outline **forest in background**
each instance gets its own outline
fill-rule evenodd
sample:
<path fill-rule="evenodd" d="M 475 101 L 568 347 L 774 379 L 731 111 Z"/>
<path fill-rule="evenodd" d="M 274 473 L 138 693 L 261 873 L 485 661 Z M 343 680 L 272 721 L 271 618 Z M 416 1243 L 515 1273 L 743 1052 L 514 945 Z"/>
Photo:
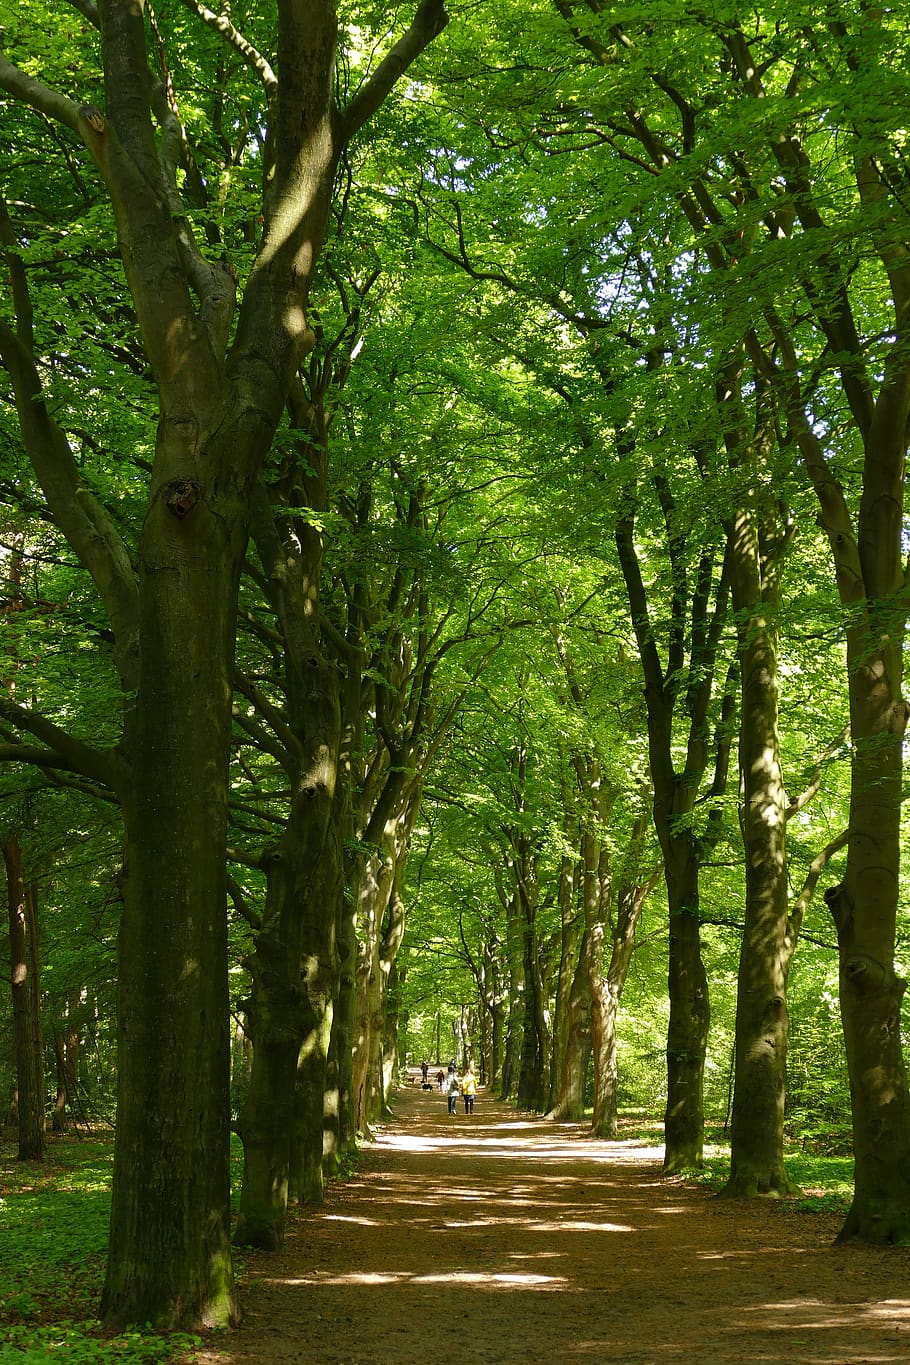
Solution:
<path fill-rule="evenodd" d="M 402 1063 L 471 1058 L 486 1084 L 525 1107 L 614 1135 L 621 1107 L 663 1120 L 668 1174 L 702 1165 L 706 1122 L 730 1127 L 729 1196 L 792 1193 L 784 1143 L 854 1155 L 855 1195 L 841 1236 L 884 1244 L 910 1240 L 910 1119 L 901 1022 L 909 934 L 902 843 L 907 529 L 902 494 L 910 412 L 907 6 L 560 1 L 529 6 L 261 4 L 122 0 L 20 1 L 1 10 L 0 552 L 3 582 L 0 806 L 9 909 L 9 1002 L 0 1025 L 0 1098 L 24 1159 L 40 1159 L 46 1126 L 117 1124 L 117 1147 L 104 1320 L 191 1328 L 235 1315 L 230 1245 L 280 1246 L 288 1202 L 314 1202 L 382 1113 Z M 229 1215 L 230 1129 L 244 1144 L 239 1216 Z"/>

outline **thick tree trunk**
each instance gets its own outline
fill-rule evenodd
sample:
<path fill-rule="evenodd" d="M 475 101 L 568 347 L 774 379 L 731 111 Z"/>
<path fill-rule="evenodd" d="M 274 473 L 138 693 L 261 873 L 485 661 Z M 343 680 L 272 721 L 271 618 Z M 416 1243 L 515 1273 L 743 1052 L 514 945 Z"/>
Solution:
<path fill-rule="evenodd" d="M 402 1026 L 402 995 L 403 979 L 396 956 L 391 962 L 389 968 L 384 1011 L 382 1043 L 382 1075 L 383 1093 L 388 1098 L 396 1088 L 400 1061 L 400 1030 Z"/>
<path fill-rule="evenodd" d="M 616 1022 L 618 999 L 601 973 L 596 991 L 592 993 L 591 1027 L 592 1049 L 595 1059 L 594 1075 L 595 1081 L 591 1136 L 606 1139 L 615 1137 L 618 1131 L 617 1091 L 618 1071 L 616 1036 Z M 602 943 L 597 945 L 602 953 Z"/>
<path fill-rule="evenodd" d="M 124 901 L 120 930 L 118 1142 L 115 1156 L 110 1247 L 102 1310 L 108 1323 L 150 1322 L 157 1326 L 224 1325 L 235 1318 L 229 1230 L 229 1018 L 225 850 L 234 630 L 239 569 L 246 543 L 247 488 L 231 488 L 223 473 L 247 441 L 241 426 L 218 434 L 232 452 L 230 461 L 184 454 L 201 480 L 194 506 L 184 508 L 170 479 L 153 495 L 140 546 L 141 664 L 139 691 L 124 739 L 131 771 L 123 796 L 126 843 Z M 162 425 L 163 466 L 170 470 L 179 456 L 180 428 Z M 213 433 L 197 433 L 199 451 L 216 442 Z"/>
<path fill-rule="evenodd" d="M 250 965 L 253 985 L 246 1012 L 253 1049 L 250 1087 L 236 1127 L 244 1144 L 244 1176 L 238 1224 L 233 1238 L 237 1244 L 273 1248 L 282 1241 L 287 1201 L 321 1203 L 326 1068 L 337 976 L 335 933 L 337 905 L 342 895 L 342 867 L 336 782 L 340 724 L 337 670 L 310 650 L 303 659 L 289 659 L 287 684 L 293 728 L 304 763 L 295 776 L 296 795 L 282 839 L 266 859 L 268 886 L 265 912 Z"/>
<path fill-rule="evenodd" d="M 560 1084 L 557 1099 L 549 1115 L 554 1120 L 570 1122 L 583 1122 L 585 1114 L 585 1096 L 587 1075 L 592 1049 L 590 976 L 588 962 L 588 933 L 584 932 L 567 1007 L 565 1048 L 560 1071 Z"/>
<path fill-rule="evenodd" d="M 853 756 L 848 855 L 843 882 L 825 895 L 837 928 L 840 965 L 840 1001 L 851 1088 L 856 1189 L 839 1241 L 855 1239 L 878 1244 L 910 1242 L 910 1106 L 901 1037 L 901 1004 L 906 984 L 894 971 L 894 938 L 899 887 L 902 744 L 907 708 L 900 694 L 900 663 L 897 644 L 886 651 L 858 650 L 856 642 L 849 658 Z"/>
<path fill-rule="evenodd" d="M 17 1085 L 18 1160 L 39 1161 L 43 1159 L 45 1142 L 44 1076 L 38 969 L 37 922 L 33 889 L 27 886 L 23 875 L 22 856 L 18 838 L 14 834 L 5 841 L 3 849 L 6 872 L 14 1044 Z"/>
<path fill-rule="evenodd" d="M 327 1148 L 325 1156 L 325 1171 L 327 1175 L 338 1174 L 344 1157 L 356 1149 L 357 1133 L 353 1072 L 355 1029 L 357 944 L 356 935 L 356 911 L 343 897 L 338 909 L 337 934 L 339 979 L 337 998 L 333 1018 L 326 1092 L 326 1118 Z"/>
<path fill-rule="evenodd" d="M 381 957 L 382 925 L 392 889 L 394 867 L 390 850 L 386 849 L 369 854 L 362 862 L 358 893 L 358 948 L 353 1077 L 356 1128 L 359 1133 L 369 1133 L 370 1125 L 382 1117 L 381 1069 L 377 1066 L 381 1055 L 383 972 Z"/>

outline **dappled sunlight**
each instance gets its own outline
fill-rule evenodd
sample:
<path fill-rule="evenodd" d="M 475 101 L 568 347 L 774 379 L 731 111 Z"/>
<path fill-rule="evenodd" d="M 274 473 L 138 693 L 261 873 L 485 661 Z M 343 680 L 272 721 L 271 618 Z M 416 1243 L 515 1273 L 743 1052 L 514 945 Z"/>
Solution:
<path fill-rule="evenodd" d="M 425 1359 L 451 1360 L 467 1349 L 494 1365 L 534 1365 L 561 1355 L 568 1361 L 625 1360 L 660 1365 L 696 1360 L 718 1365 L 895 1365 L 910 1357 L 910 1300 L 902 1297 L 910 1269 L 910 1252 L 835 1251 L 830 1225 L 798 1219 L 781 1203 L 734 1206 L 684 1178 L 662 1175 L 662 1149 L 635 1142 L 591 1140 L 584 1127 L 508 1116 L 505 1106 L 481 1097 L 475 1121 L 447 1115 L 444 1104 L 410 1096 L 369 1147 L 359 1173 L 337 1186 L 324 1206 L 303 1211 L 283 1266 L 262 1266 L 271 1315 L 295 1315 L 294 1346 L 301 1359 L 418 1365 Z M 253 1353 L 241 1365 L 264 1365 Z M 327 1346 L 325 1325 L 338 1332 Z"/>
<path fill-rule="evenodd" d="M 324 1218 L 326 1222 L 334 1222 L 352 1224 L 367 1227 L 376 1227 L 381 1225 L 379 1220 L 368 1218 L 364 1216 L 348 1216 L 337 1214 L 325 1214 Z"/>
<path fill-rule="evenodd" d="M 867 1310 L 871 1316 L 880 1318 L 889 1322 L 898 1322 L 910 1324 L 910 1298 L 900 1300 L 885 1300 L 877 1303 L 866 1305 Z"/>
<path fill-rule="evenodd" d="M 352 1272 L 320 1277 L 320 1285 L 334 1287 L 388 1285 L 408 1283 L 419 1285 L 468 1286 L 503 1286 L 513 1290 L 522 1288 L 539 1289 L 565 1288 L 567 1281 L 561 1277 L 515 1272 L 481 1272 L 454 1270 L 424 1274 L 415 1274 L 407 1272 Z M 286 1279 L 281 1282 L 286 1285 L 305 1285 L 310 1281 L 306 1279 Z"/>
<path fill-rule="evenodd" d="M 774 1332 L 841 1330 L 871 1322 L 886 1323 L 891 1330 L 900 1327 L 910 1329 L 910 1302 L 898 1300 L 879 1302 L 831 1302 L 821 1298 L 809 1297 L 767 1302 L 743 1311 L 745 1316 L 762 1314 L 762 1331 Z M 910 1345 L 901 1358 L 906 1359 L 910 1352 Z"/>

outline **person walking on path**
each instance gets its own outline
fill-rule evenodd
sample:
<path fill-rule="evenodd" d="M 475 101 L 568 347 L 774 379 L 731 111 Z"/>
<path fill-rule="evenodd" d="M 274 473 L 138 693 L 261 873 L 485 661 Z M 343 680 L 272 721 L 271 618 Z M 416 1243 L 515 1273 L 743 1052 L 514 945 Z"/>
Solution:
<path fill-rule="evenodd" d="M 466 1115 L 474 1113 L 474 1100 L 476 1092 L 476 1081 L 472 1066 L 469 1062 L 464 1078 L 463 1078 L 461 1087 L 464 1098 L 464 1107 Z"/>
<path fill-rule="evenodd" d="M 446 1090 L 449 1114 L 456 1114 L 457 1100 L 459 1093 L 460 1084 L 458 1075 L 456 1070 L 450 1069 L 446 1086 Z"/>

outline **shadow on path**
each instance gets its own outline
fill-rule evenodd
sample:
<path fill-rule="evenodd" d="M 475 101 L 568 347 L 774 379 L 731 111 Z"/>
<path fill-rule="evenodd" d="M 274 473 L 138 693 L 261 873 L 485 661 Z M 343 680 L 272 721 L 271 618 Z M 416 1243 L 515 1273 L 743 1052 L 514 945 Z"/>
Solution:
<path fill-rule="evenodd" d="M 832 1247 L 840 1220 L 771 1202 L 730 1203 L 660 1175 L 661 1149 L 631 1143 L 590 1141 L 581 1126 L 551 1124 L 480 1096 L 475 1116 L 448 1116 L 442 1096 L 413 1089 L 399 1094 L 394 1117 L 366 1152 L 357 1176 L 330 1189 L 327 1203 L 295 1218 L 282 1254 L 249 1256 L 245 1325 L 199 1358 L 206 1365 L 301 1365 L 305 1362 L 342 1362 L 346 1365 L 446 1365 L 450 1362 L 542 1363 L 555 1360 L 660 1365 L 666 1362 L 850 1365 L 910 1362 L 910 1250 Z"/>

